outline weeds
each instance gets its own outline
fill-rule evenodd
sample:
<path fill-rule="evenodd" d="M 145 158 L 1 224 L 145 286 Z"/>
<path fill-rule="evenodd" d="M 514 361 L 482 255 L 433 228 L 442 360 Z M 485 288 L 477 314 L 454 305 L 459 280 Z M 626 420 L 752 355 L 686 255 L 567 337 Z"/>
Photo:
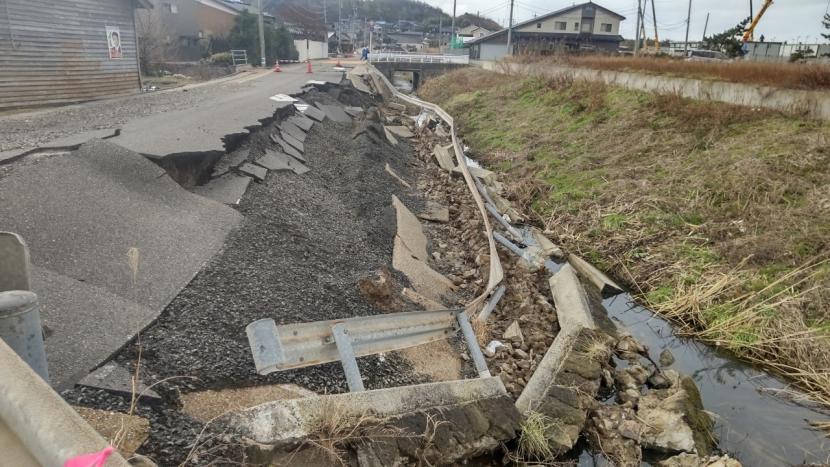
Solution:
<path fill-rule="evenodd" d="M 521 433 L 518 440 L 518 449 L 517 453 L 520 459 L 542 461 L 553 458 L 554 454 L 549 441 L 551 431 L 555 428 L 555 423 L 550 417 L 538 412 L 530 412 L 524 419 L 521 424 Z"/>

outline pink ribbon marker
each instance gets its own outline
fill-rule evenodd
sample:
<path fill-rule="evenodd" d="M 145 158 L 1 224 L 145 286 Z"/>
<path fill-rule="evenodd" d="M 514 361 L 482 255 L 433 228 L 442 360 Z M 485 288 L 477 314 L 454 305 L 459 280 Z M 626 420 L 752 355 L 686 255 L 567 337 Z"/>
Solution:
<path fill-rule="evenodd" d="M 108 446 L 100 452 L 78 456 L 68 460 L 64 463 L 64 467 L 103 467 L 108 458 L 113 452 L 115 448 Z"/>

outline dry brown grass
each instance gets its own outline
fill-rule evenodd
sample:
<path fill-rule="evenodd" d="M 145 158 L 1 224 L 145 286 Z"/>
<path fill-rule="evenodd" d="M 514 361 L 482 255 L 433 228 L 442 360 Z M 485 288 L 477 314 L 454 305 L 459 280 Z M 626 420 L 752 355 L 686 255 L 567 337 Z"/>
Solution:
<path fill-rule="evenodd" d="M 830 90 L 830 66 L 821 64 L 775 63 L 744 61 L 691 61 L 666 57 L 642 57 L 585 55 L 583 56 L 560 56 L 544 59 L 537 58 L 536 61 L 552 62 L 571 66 L 605 70 L 642 72 L 708 80 L 715 80 L 792 89 L 815 90 Z"/>

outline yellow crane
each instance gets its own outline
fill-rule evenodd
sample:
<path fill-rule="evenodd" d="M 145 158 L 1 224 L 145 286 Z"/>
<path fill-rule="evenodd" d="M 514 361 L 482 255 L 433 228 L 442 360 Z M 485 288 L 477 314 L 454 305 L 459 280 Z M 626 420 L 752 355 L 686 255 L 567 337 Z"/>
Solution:
<path fill-rule="evenodd" d="M 743 34 L 742 41 L 745 43 L 749 41 L 753 37 L 754 31 L 757 25 L 767 10 L 772 4 L 774 0 L 765 0 L 763 5 L 758 13 L 752 20 L 750 24 Z"/>

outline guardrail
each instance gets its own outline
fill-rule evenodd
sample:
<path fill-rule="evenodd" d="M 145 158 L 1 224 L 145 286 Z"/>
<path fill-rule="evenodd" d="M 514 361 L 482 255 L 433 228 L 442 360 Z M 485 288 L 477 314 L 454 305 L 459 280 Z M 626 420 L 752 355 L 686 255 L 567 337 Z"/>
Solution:
<path fill-rule="evenodd" d="M 428 63 L 451 64 L 469 64 L 469 56 L 459 55 L 423 54 L 411 54 L 397 53 L 381 52 L 379 53 L 373 53 L 369 55 L 370 62 L 377 63 L 389 62 L 400 63 Z"/>

